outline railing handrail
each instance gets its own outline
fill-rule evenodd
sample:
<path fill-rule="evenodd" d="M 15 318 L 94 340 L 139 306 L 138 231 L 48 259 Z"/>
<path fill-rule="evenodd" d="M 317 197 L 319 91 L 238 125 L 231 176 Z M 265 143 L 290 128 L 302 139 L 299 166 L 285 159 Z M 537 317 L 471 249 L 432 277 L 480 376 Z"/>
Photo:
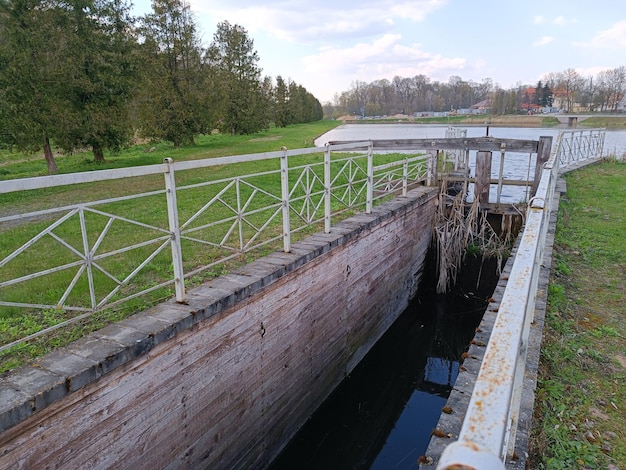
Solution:
<path fill-rule="evenodd" d="M 428 154 L 399 156 L 396 161 L 374 166 L 371 141 L 367 154 L 357 150 L 364 142 L 317 147 L 176 162 L 166 158 L 162 164 L 137 167 L 0 181 L 0 194 L 150 175 L 164 174 L 165 184 L 161 189 L 93 201 L 80 202 L 59 207 L 0 217 L 0 223 L 22 221 L 43 216 L 53 218 L 41 232 L 0 260 L 0 266 L 9 277 L 0 279 L 0 289 L 68 269 L 80 270 L 56 305 L 24 301 L 18 302 L 0 297 L 0 306 L 21 308 L 60 309 L 80 314 L 61 323 L 0 347 L 0 351 L 83 318 L 92 313 L 165 286 L 174 285 L 176 301 L 185 302 L 185 280 L 204 270 L 271 242 L 283 239 L 283 251 L 290 251 L 290 235 L 311 224 L 325 221 L 325 231 L 330 231 L 332 215 L 362 206 L 370 213 L 374 201 L 392 192 L 406 194 L 409 184 L 422 183 L 433 177 L 426 172 L 433 166 L 426 163 L 433 157 Z M 52 267 L 13 275 L 5 270 L 13 260 L 39 240 L 53 237 L 73 254 L 73 260 L 55 262 Z M 278 158 L 282 168 L 185 185 L 176 183 L 176 172 Z M 164 195 L 167 203 L 167 221 L 164 226 L 133 220 L 100 208 L 104 205 Z M 127 283 L 156 256 L 170 250 L 173 277 L 120 299 L 114 298 Z M 151 232 L 150 239 L 126 244 L 122 247 L 100 253 L 98 249 L 114 220 L 139 226 Z M 150 245 L 151 254 L 133 271 L 120 277 L 108 272 L 100 262 L 109 256 Z M 224 256 L 208 265 L 183 269 L 181 244 L 184 239 L 227 252 Z M 213 185 L 217 193 L 213 198 L 209 197 L 200 210 L 180 222 L 177 198 L 184 191 Z M 231 204 L 222 197 L 229 188 L 236 188 L 236 197 L 227 214 L 216 216 L 216 220 L 189 226 L 191 221 L 218 201 Z M 60 225 L 72 217 L 79 218 L 84 247 L 66 242 L 54 232 Z M 65 302 L 82 272 L 89 274 L 90 306 Z M 118 284 L 104 299 L 96 298 L 92 273 L 97 270 Z M 88 213 L 104 217 L 108 222 L 96 240 L 88 238 L 85 218 Z M 252 184 L 254 178 L 272 175 L 281 176 L 280 194 L 272 194 Z M 232 225 L 222 240 L 203 240 L 196 235 L 199 231 L 222 223 Z M 289 167 L 288 158 L 320 153 L 324 155 L 323 161 Z M 275 218 L 283 218 L 281 235 L 270 234 L 261 240 L 257 238 Z M 265 198 L 258 207 L 249 206 L 240 188 L 245 182 L 250 198 L 255 194 Z M 246 219 L 258 215 L 267 210 L 267 217 L 256 225 Z M 244 240 L 241 236 L 247 222 L 254 233 Z M 345 155 L 331 159 L 331 152 L 351 152 Z M 226 240 L 231 234 L 237 245 Z M 343 207 L 333 207 L 337 201 Z"/>
<path fill-rule="evenodd" d="M 435 182 L 437 149 L 445 149 L 446 140 L 438 139 L 345 142 L 316 147 L 223 157 L 175 162 L 167 159 L 161 164 L 127 168 L 0 181 L 0 194 L 133 177 L 163 174 L 166 187 L 154 191 L 68 205 L 62 207 L 0 217 L 0 223 L 67 211 L 79 218 L 84 247 L 78 249 L 65 244 L 78 258 L 69 264 L 65 263 L 57 269 L 79 266 L 80 271 L 56 305 L 0 301 L 0 306 L 72 310 L 85 315 L 169 285 L 175 285 L 176 298 L 180 303 L 185 301 L 185 280 L 201 271 L 270 242 L 282 239 L 284 251 L 290 251 L 290 236 L 310 224 L 324 221 L 324 230 L 328 232 L 331 226 L 331 201 L 341 201 L 345 208 L 337 212 L 352 209 L 358 201 L 370 213 L 374 200 L 394 192 L 406 195 L 409 182 L 424 182 L 429 185 Z M 205 242 L 190 234 L 199 228 L 187 228 L 187 221 L 178 221 L 177 194 L 183 190 L 217 182 L 193 184 L 176 187 L 176 172 L 278 158 L 281 162 L 281 169 L 223 179 L 218 182 L 237 181 L 278 172 L 284 176 L 293 171 L 301 171 L 301 177 L 315 166 L 324 166 L 323 176 L 314 176 L 319 186 L 303 188 L 304 195 L 293 195 L 285 179 L 281 187 L 281 195 L 266 195 L 275 199 L 267 209 L 275 212 L 268 217 L 281 217 L 283 221 L 283 232 L 258 242 L 257 235 L 267 227 L 266 223 L 253 229 L 258 232 L 245 243 L 241 239 L 238 246 L 228 247 L 223 240 Z M 99 205 L 164 194 L 168 205 L 168 221 L 165 227 L 153 226 L 98 210 Z M 120 300 L 114 298 L 150 260 L 169 248 L 174 274 L 173 278 L 128 295 Z M 113 220 L 135 224 L 155 233 L 153 239 L 103 254 L 96 253 Z M 151 243 L 155 245 L 154 251 L 132 272 L 119 279 L 97 263 L 108 255 L 146 246 Z M 184 272 L 181 261 L 181 243 L 183 239 L 193 242 L 199 242 L 231 252 L 218 261 Z M 397 161 L 376 166 L 372 165 L 372 154 L 376 145 L 397 150 L 423 151 L 426 155 L 417 157 L 399 157 Z M 82 273 L 88 273 L 91 296 L 91 306 L 71 306 L 64 303 Z M 108 218 L 108 224 L 95 242 L 86 238 L 85 214 L 89 212 Z M 500 148 L 499 142 L 505 139 L 481 138 L 474 139 L 458 138 L 447 141 L 456 148 Z M 101 300 L 96 299 L 94 293 L 92 269 L 114 280 L 117 286 Z M 255 212 L 247 210 L 247 202 L 240 201 L 241 207 L 233 207 L 231 217 L 223 220 L 233 222 L 229 234 L 242 230 L 246 218 Z M 323 153 L 325 160 L 321 163 L 289 167 L 287 163 L 289 157 Z M 339 172 L 345 172 L 345 183 L 338 183 L 330 173 L 331 152 L 362 152 L 367 152 L 332 160 L 332 165 L 340 165 Z M 30 243 L 44 236 L 56 237 L 53 224 L 32 239 Z M 353 174 L 356 159 L 366 159 L 367 163 Z M 19 279 L 32 279 L 49 272 L 45 271 L 24 275 Z M 519 141 L 521 146 L 526 149 L 536 146 L 532 141 Z M 0 261 L 0 268 L 13 258 L 17 256 L 12 253 Z M 305 223 L 297 228 L 289 219 L 293 216 Z M 0 280 L 0 288 L 15 282 Z M 294 202 L 302 205 L 298 211 L 293 206 Z M 262 188 L 255 188 L 256 192 L 263 193 Z"/>
<path fill-rule="evenodd" d="M 513 453 L 517 428 L 530 325 L 533 320 L 539 274 L 541 268 L 547 231 L 550 220 L 553 197 L 563 152 L 569 138 L 579 136 L 598 137 L 603 143 L 604 131 L 595 129 L 590 132 L 577 130 L 560 132 L 549 159 L 545 164 L 535 196 L 530 201 L 523 230 L 518 248 L 496 318 L 457 441 L 445 447 L 437 466 L 437 470 L 451 470 L 457 468 L 474 468 L 505 469 L 505 458 Z M 601 145 L 598 153 L 585 158 L 594 158 L 602 155 Z M 573 162 L 567 159 L 565 165 Z"/>

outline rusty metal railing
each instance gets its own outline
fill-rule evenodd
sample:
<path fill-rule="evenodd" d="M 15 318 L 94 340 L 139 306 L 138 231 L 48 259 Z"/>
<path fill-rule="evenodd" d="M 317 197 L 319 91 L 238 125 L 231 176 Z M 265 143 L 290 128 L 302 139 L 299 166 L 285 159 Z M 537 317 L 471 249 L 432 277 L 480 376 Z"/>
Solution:
<path fill-rule="evenodd" d="M 555 146 L 541 173 L 541 178 L 534 197 L 529 202 L 524 229 L 501 302 L 458 439 L 444 449 L 437 466 L 437 470 L 470 469 L 504 469 L 507 456 L 513 455 L 522 392 L 530 326 L 533 321 L 539 275 L 544 253 L 545 240 L 551 214 L 552 203 L 559 170 L 583 161 L 601 157 L 604 138 L 604 130 L 562 131 L 559 135 Z"/>

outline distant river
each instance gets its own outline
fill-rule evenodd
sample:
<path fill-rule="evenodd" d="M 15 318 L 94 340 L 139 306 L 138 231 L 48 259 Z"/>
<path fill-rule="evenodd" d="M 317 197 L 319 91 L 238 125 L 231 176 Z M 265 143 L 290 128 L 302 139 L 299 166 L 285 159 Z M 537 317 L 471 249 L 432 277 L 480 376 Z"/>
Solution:
<path fill-rule="evenodd" d="M 344 124 L 324 134 L 315 141 L 315 146 L 323 146 L 330 141 L 362 141 L 384 139 L 414 139 L 445 138 L 446 130 L 451 126 L 443 125 L 396 124 Z M 488 135 L 492 137 L 527 140 L 537 140 L 542 136 L 552 136 L 556 141 L 560 128 L 537 128 L 466 126 L 459 125 L 453 127 L 467 129 L 467 137 L 480 137 Z M 524 180 L 533 177 L 535 164 L 535 155 L 508 152 L 503 171 L 504 179 L 520 179 Z M 626 130 L 606 130 L 603 154 L 622 156 L 626 153 Z M 528 200 L 528 191 L 525 187 L 505 185 L 502 189 L 499 202 L 505 204 L 517 204 Z M 494 158 L 492 162 L 491 178 L 497 178 L 499 174 L 500 158 Z M 475 177 L 475 151 L 471 151 L 469 163 L 471 175 Z M 490 202 L 496 202 L 498 198 L 496 185 L 492 185 L 490 189 Z M 472 184 L 466 200 L 470 201 L 474 198 Z M 561 128 L 565 130 L 571 128 Z"/>
<path fill-rule="evenodd" d="M 442 125 L 395 124 L 344 124 L 324 134 L 315 141 L 315 146 L 324 146 L 328 141 L 343 140 L 397 139 L 445 138 L 446 129 L 451 126 Z M 536 140 L 541 136 L 557 136 L 560 130 L 565 130 L 570 128 L 530 128 L 508 127 L 489 127 L 489 136 L 501 138 Z M 604 154 L 615 154 L 620 156 L 626 153 L 626 130 L 607 130 L 605 139 Z M 487 128 L 480 126 L 468 126 L 456 125 L 452 127 L 467 129 L 467 137 L 480 137 L 486 135 Z"/>

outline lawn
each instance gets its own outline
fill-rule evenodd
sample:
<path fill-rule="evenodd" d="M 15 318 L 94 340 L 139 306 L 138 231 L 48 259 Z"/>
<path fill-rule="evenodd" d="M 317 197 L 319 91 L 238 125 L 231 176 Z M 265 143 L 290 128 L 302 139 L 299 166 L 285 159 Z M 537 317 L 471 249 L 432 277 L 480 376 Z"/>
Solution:
<path fill-rule="evenodd" d="M 533 469 L 626 469 L 626 422 L 624 415 L 626 404 L 626 253 L 626 163 L 606 162 L 575 171 L 567 175 L 567 193 L 561 201 L 555 242 L 554 271 L 549 290 L 549 304 L 543 341 L 532 437 L 531 460 Z"/>
<path fill-rule="evenodd" d="M 55 327 L 91 310 L 93 300 L 111 299 L 111 307 L 31 341 L 0 351 L 0 374 L 100 327 L 172 297 L 173 272 L 163 174 L 147 176 L 0 194 L 0 217 L 39 211 L 31 220 L 20 217 L 0 223 L 0 284 L 0 300 L 12 303 L 0 307 L 0 345 L 4 346 L 42 329 Z M 187 235 L 182 241 L 183 261 L 187 289 L 227 272 L 258 257 L 280 249 L 282 245 L 281 201 L 281 183 L 278 158 L 176 172 L 178 213 Z M 94 165 L 88 154 L 59 157 L 60 173 L 131 167 L 134 163 L 144 165 L 160 163 L 167 157 L 180 161 L 290 149 L 311 147 L 315 138 L 334 126 L 337 122 L 320 122 L 271 131 L 253 136 L 205 136 L 192 148 L 176 149 L 166 144 L 133 147 L 118 155 L 108 156 L 104 164 Z M 322 229 L 323 166 L 321 151 L 313 154 L 289 157 L 289 174 L 291 229 L 294 239 Z M 364 187 L 366 161 L 346 163 L 346 154 L 333 154 L 330 170 L 333 177 L 333 198 L 331 204 L 334 222 L 364 207 L 365 191 L 352 193 L 351 186 Z M 35 176 L 45 171 L 45 162 L 4 154 L 4 179 Z M 405 154 L 376 154 L 375 165 L 405 159 Z M 94 254 L 89 265 L 81 259 L 87 251 Z M 14 257 L 11 253 L 25 244 L 30 247 Z M 46 308 L 24 308 L 16 303 L 39 305 Z M 93 201 L 109 200 L 94 207 Z M 53 214 L 56 207 L 69 207 Z M 313 164 L 318 164 L 313 171 L 306 170 Z M 94 293 L 89 295 L 93 279 Z M 137 198 L 137 193 L 150 193 Z M 119 199 L 132 194 L 132 199 Z M 33 278 L 33 273 L 46 274 Z M 345 192 L 345 201 L 338 198 Z"/>

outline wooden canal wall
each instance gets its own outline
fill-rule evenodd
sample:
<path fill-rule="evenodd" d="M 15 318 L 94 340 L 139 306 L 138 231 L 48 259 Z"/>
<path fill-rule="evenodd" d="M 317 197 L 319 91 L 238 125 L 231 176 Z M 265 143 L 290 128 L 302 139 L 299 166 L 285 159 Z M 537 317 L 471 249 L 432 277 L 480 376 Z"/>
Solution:
<path fill-rule="evenodd" d="M 405 308 L 417 290 L 430 240 L 438 189 L 421 188 L 375 209 L 371 215 L 360 214 L 336 225 L 331 234 L 318 234 L 293 244 L 292 253 L 275 253 L 193 290 L 188 306 L 169 302 L 108 327 L 2 379 L 0 386 L 0 468 L 209 468 L 213 469 L 262 468 L 269 463 L 311 414 L 350 371 Z"/>

